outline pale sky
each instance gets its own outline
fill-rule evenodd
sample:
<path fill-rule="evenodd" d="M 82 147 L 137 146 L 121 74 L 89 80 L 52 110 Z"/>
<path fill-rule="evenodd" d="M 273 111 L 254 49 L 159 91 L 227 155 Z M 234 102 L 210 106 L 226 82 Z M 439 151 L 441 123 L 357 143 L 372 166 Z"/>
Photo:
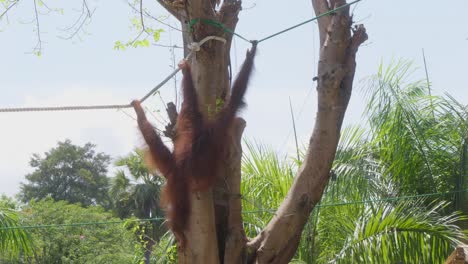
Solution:
<path fill-rule="evenodd" d="M 37 37 L 34 31 L 32 1 L 22 1 L 12 9 L 7 19 L 0 20 L 0 107 L 9 107 L 128 103 L 132 99 L 141 97 L 171 72 L 171 52 L 167 48 L 153 46 L 149 48 L 129 49 L 122 51 L 113 50 L 114 42 L 131 40 L 136 33 L 129 28 L 132 13 L 125 1 L 90 1 L 91 8 L 96 9 L 92 20 L 81 39 L 63 40 L 64 33 L 59 29 L 69 26 L 79 14 L 75 10 L 81 6 L 81 0 L 67 1 L 50 0 L 45 3 L 50 7 L 63 7 L 66 14 L 41 16 L 41 29 L 43 44 L 43 55 L 39 58 L 29 53 L 35 45 Z M 346 125 L 360 122 L 365 102 L 362 92 L 362 80 L 376 72 L 380 62 L 387 64 L 393 59 L 401 58 L 413 60 L 416 67 L 414 78 L 424 78 L 421 49 L 425 50 L 431 82 L 436 94 L 449 93 L 466 105 L 468 98 L 467 62 L 468 58 L 468 0 L 456 0 L 447 2 L 431 0 L 398 0 L 386 1 L 364 0 L 354 7 L 355 20 L 365 24 L 370 38 L 359 51 L 357 59 L 358 66 L 352 99 L 345 119 Z M 256 63 L 256 70 L 247 95 L 248 108 L 242 113 L 247 122 L 245 137 L 270 145 L 281 154 L 291 151 L 294 145 L 292 134 L 288 97 L 292 99 L 300 143 L 306 143 L 311 133 L 314 122 L 316 100 L 315 85 L 312 80 L 315 75 L 318 49 L 316 23 L 311 23 L 260 44 Z M 43 153 L 56 145 L 58 140 L 71 139 L 76 145 L 91 142 L 97 145 L 97 149 L 114 157 L 125 155 L 135 147 L 143 146 L 135 121 L 121 111 L 100 110 L 96 111 L 21 113 L 0 113 L 0 192 L 11 196 L 19 191 L 19 184 L 31 169 L 28 163 L 32 153 Z M 310 1 L 284 1 L 250 0 L 244 2 L 245 10 L 241 12 L 237 32 L 250 39 L 259 39 L 310 18 L 314 16 Z M 240 64 L 249 45 L 237 38 L 232 49 L 234 71 Z M 164 25 L 153 24 L 165 30 L 159 43 L 182 45 L 179 33 Z M 174 97 L 174 82 L 170 82 L 162 88 L 162 98 L 167 102 Z M 146 3 L 155 16 L 162 17 L 168 14 L 153 1 Z M 153 108 L 163 103 L 156 97 L 147 101 L 146 106 Z M 182 58 L 181 52 L 176 49 L 176 61 Z M 171 24 L 176 25 L 175 19 L 168 19 Z M 126 110 L 132 116 L 132 110 Z"/>

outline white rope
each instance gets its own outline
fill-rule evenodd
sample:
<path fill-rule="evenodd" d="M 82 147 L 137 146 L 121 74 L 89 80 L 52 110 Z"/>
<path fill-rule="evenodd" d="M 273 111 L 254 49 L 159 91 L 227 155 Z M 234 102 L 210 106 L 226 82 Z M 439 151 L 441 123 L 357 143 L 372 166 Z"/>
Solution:
<path fill-rule="evenodd" d="M 43 107 L 33 107 L 11 108 L 0 108 L 0 112 L 25 112 L 48 111 L 62 111 L 85 110 L 113 109 L 131 108 L 132 106 L 129 104 L 125 104 L 121 105 L 105 105 L 65 106 Z M 200 50 L 200 47 L 205 43 L 210 40 L 216 40 L 221 42 L 226 43 L 226 39 L 216 36 L 207 36 L 199 42 L 194 42 L 189 44 L 187 48 L 191 50 L 184 59 L 187 60 L 192 56 L 192 54 Z M 155 87 L 143 97 L 139 100 L 142 102 L 147 99 L 157 91 L 174 76 L 180 71 L 180 68 L 177 68 L 169 75 Z"/>
<path fill-rule="evenodd" d="M 184 59 L 184 60 L 188 60 L 192 55 L 194 52 L 198 52 L 203 44 L 210 40 L 216 40 L 220 41 L 224 44 L 226 43 L 226 39 L 216 36 L 207 36 L 199 42 L 193 42 L 188 45 L 188 49 L 190 49 L 191 50 Z M 167 77 L 159 84 L 155 87 L 143 97 L 139 101 L 142 102 L 149 98 L 152 95 L 157 91 L 168 81 L 175 75 L 180 71 L 180 68 L 177 68 Z"/>
<path fill-rule="evenodd" d="M 224 43 L 223 44 L 227 43 L 226 42 L 226 39 L 216 36 L 207 36 L 199 42 L 194 42 L 188 45 L 188 47 L 191 51 L 195 51 L 195 52 L 199 51 L 202 45 L 206 42 L 210 40 L 217 40 Z"/>
<path fill-rule="evenodd" d="M 128 104 L 126 105 L 91 105 L 83 106 L 85 105 L 79 106 L 64 106 L 42 107 L 33 107 L 11 108 L 0 108 L 0 113 L 3 112 L 36 112 L 57 111 L 65 111 L 84 110 L 88 110 L 109 109 L 120 109 L 133 107 L 132 106 Z"/>

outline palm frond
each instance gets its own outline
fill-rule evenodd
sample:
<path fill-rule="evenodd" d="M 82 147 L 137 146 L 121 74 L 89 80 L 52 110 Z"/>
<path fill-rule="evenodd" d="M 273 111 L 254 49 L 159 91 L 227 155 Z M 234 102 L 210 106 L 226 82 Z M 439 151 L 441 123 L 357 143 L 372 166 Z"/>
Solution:
<path fill-rule="evenodd" d="M 442 263 L 464 236 L 461 230 L 454 224 L 462 218 L 458 212 L 443 216 L 439 212 L 448 205 L 445 201 L 433 205 L 428 211 L 423 204 L 423 200 L 418 201 L 402 201 L 395 205 L 390 203 L 375 204 L 367 207 L 363 214 L 353 223 L 354 227 L 353 235 L 348 237 L 342 249 L 330 263 Z"/>
<path fill-rule="evenodd" d="M 19 218 L 16 212 L 9 208 L 0 208 L 0 252 L 5 256 L 11 258 L 17 258 L 20 254 L 27 255 L 31 254 L 33 251 L 32 239 L 29 233 L 22 229 L 17 228 L 19 225 Z"/>

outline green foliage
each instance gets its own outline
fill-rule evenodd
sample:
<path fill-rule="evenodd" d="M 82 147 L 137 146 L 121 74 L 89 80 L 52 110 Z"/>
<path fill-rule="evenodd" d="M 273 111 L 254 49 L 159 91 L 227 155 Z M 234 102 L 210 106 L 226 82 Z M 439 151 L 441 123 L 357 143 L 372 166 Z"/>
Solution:
<path fill-rule="evenodd" d="M 153 251 L 155 251 L 153 255 L 153 256 L 157 256 L 158 259 L 156 259 L 155 263 L 160 264 L 173 264 L 177 263 L 177 245 L 173 235 L 169 232 L 167 232 L 161 239 L 159 243 L 159 246 Z"/>
<path fill-rule="evenodd" d="M 18 204 L 17 202 L 14 198 L 6 196 L 7 195 L 3 194 L 0 197 L 0 207 L 2 208 L 6 208 L 14 210 L 18 209 Z"/>
<path fill-rule="evenodd" d="M 460 169 L 462 162 L 463 150 L 467 144 L 468 126 L 468 113 L 467 108 L 450 97 L 439 97 L 431 95 L 425 81 L 411 81 L 411 64 L 403 61 L 392 64 L 386 68 L 380 67 L 378 74 L 369 81 L 369 100 L 367 112 L 372 133 L 370 139 L 374 149 L 375 156 L 385 165 L 383 173 L 399 183 L 404 193 L 419 193 L 455 191 L 461 187 L 456 185 L 466 172 Z"/>
<path fill-rule="evenodd" d="M 158 241 L 149 238 L 147 234 L 151 232 L 147 232 L 153 228 L 151 224 L 145 223 L 139 223 L 135 221 L 131 221 L 134 219 L 130 219 L 125 223 L 125 227 L 132 231 L 136 236 L 136 240 L 139 242 L 135 244 L 134 249 L 135 254 L 133 263 L 143 264 L 147 263 L 156 264 L 162 264 L 177 263 L 177 245 L 174 240 L 174 236 L 170 232 L 166 232 L 162 237 L 158 237 Z"/>
<path fill-rule="evenodd" d="M 8 261 L 14 261 L 19 260 L 21 254 L 28 256 L 33 253 L 33 248 L 31 235 L 25 230 L 15 228 L 20 225 L 20 221 L 16 207 L 16 201 L 3 195 L 0 199 L 0 263 L 4 263 Z"/>
<path fill-rule="evenodd" d="M 225 104 L 225 100 L 224 100 L 220 98 L 216 98 L 215 103 L 215 105 L 208 105 L 207 112 L 207 113 L 210 118 L 214 118 L 216 115 L 217 114 L 221 111 Z"/>
<path fill-rule="evenodd" d="M 455 224 L 464 219 L 459 213 L 450 213 L 450 201 L 454 201 L 452 196 L 438 196 L 435 202 L 420 199 L 400 200 L 391 199 L 403 196 L 401 183 L 395 182 L 392 177 L 387 177 L 387 163 L 381 161 L 375 150 L 386 145 L 373 145 L 372 132 L 356 127 L 343 129 L 332 170 L 331 180 L 326 188 L 320 204 L 313 210 L 311 219 L 304 228 L 302 239 L 293 263 L 369 263 L 441 263 L 465 236 Z M 286 194 L 293 179 L 292 175 L 297 163 L 291 160 L 280 160 L 274 152 L 262 146 L 246 143 L 248 152 L 243 161 L 243 178 L 242 187 L 244 215 L 246 234 L 254 237 L 271 218 L 275 210 Z"/>
<path fill-rule="evenodd" d="M 110 188 L 110 195 L 114 203 L 114 208 L 119 216 L 123 218 L 133 216 L 140 218 L 146 218 L 163 217 L 163 213 L 159 205 L 159 194 L 163 183 L 162 178 L 157 175 L 150 173 L 144 163 L 144 152 L 140 150 L 136 150 L 126 156 L 116 160 L 115 164 L 119 169 L 112 180 Z"/>
<path fill-rule="evenodd" d="M 426 208 L 422 201 L 401 201 L 395 204 L 387 203 L 371 204 L 362 208 L 362 214 L 356 219 L 346 219 L 340 218 L 341 230 L 353 235 L 347 237 L 341 250 L 329 257 L 335 256 L 331 263 L 443 263 L 463 237 L 455 222 L 460 220 L 459 214 L 453 213 L 443 217 L 440 213 L 447 204 L 443 202 L 436 204 L 432 207 Z"/>
<path fill-rule="evenodd" d="M 260 144 L 253 143 L 246 141 L 245 146 L 247 149 L 242 161 L 242 172 L 241 193 L 243 198 L 242 202 L 243 210 L 250 213 L 244 215 L 244 222 L 246 233 L 250 236 L 254 236 L 260 232 L 272 217 L 274 211 L 279 205 L 286 195 L 293 180 L 293 174 L 292 172 L 293 166 L 286 162 L 280 160 L 276 153 L 272 150 Z"/>
<path fill-rule="evenodd" d="M 5 9 L 2 12 L 10 6 L 11 6 L 18 3 L 19 0 L 0 0 L 0 6 L 1 6 Z M 3 20 L 3 16 L 0 20 L 0 22 L 2 18 Z"/>
<path fill-rule="evenodd" d="M 224 106 L 225 102 L 224 100 L 220 98 L 216 98 L 216 113 L 220 112 Z"/>
<path fill-rule="evenodd" d="M 138 48 L 139 47 L 148 47 L 150 46 L 150 42 L 148 39 L 145 39 L 141 40 L 137 40 L 129 41 L 125 43 L 123 43 L 120 41 L 116 41 L 114 44 L 114 49 L 119 50 L 124 50 L 128 47 Z"/>
<path fill-rule="evenodd" d="M 135 17 L 131 19 L 131 26 L 135 31 L 139 32 L 138 36 L 134 39 L 127 41 L 116 41 L 114 44 L 114 50 L 126 50 L 126 48 L 131 47 L 135 48 L 142 47 L 150 47 L 151 43 L 155 43 L 159 41 L 161 34 L 165 30 L 161 29 L 156 29 L 152 28 L 147 25 L 143 26 L 142 22 L 139 17 Z"/>
<path fill-rule="evenodd" d="M 86 144 L 82 147 L 73 145 L 70 140 L 58 143 L 58 146 L 45 153 L 44 158 L 35 153 L 31 159 L 30 164 L 35 170 L 30 174 L 26 175 L 27 183 L 22 183 L 20 197 L 23 203 L 33 199 L 38 200 L 48 197 L 52 197 L 55 201 L 65 200 L 71 203 L 80 203 L 85 206 L 94 205 L 101 205 L 109 208 L 109 201 L 107 193 L 108 186 L 107 167 L 110 161 L 110 157 L 102 153 L 96 153 L 94 150 L 95 146 L 89 143 Z"/>
<path fill-rule="evenodd" d="M 53 227 L 30 229 L 36 248 L 35 254 L 31 257 L 26 259 L 28 263 L 131 263 L 133 259 L 133 233 L 117 223 L 115 224 L 107 224 L 87 226 Z M 94 222 L 119 221 L 100 206 L 92 206 L 84 208 L 77 204 L 70 204 L 65 201 L 54 202 L 51 198 L 48 198 L 40 201 L 32 201 L 24 208 L 22 213 L 23 225 L 41 225 L 68 224 L 82 222 Z"/>
<path fill-rule="evenodd" d="M 158 218 L 153 221 L 142 223 L 129 222 L 126 226 L 131 229 L 136 236 L 140 245 L 136 251 L 141 253 L 141 257 L 149 261 L 153 252 L 155 244 L 157 247 L 161 238 L 167 231 L 164 225 L 164 214 L 162 210 L 159 206 L 159 196 L 162 184 L 163 183 L 160 177 L 151 173 L 144 164 L 145 155 L 143 151 L 138 149 L 126 156 L 118 159 L 115 164 L 120 168 L 111 182 L 110 195 L 114 204 L 113 208 L 120 217 L 124 218 L 132 216 L 139 218 Z"/>
<path fill-rule="evenodd" d="M 322 198 L 321 205 L 332 205 L 315 208 L 312 219 L 313 228 L 306 230 L 302 246 L 299 251 L 300 255 L 307 259 L 307 263 L 383 263 L 442 263 L 464 236 L 462 232 L 455 224 L 464 219 L 459 213 L 447 213 L 449 204 L 445 199 L 453 201 L 452 196 L 437 196 L 433 203 L 422 200 L 392 200 L 387 198 L 397 198 L 403 195 L 399 189 L 404 189 L 401 184 L 394 182 L 392 177 L 387 177 L 387 163 L 381 161 L 375 153 L 376 149 L 387 147 L 383 144 L 375 145 L 373 141 L 368 141 L 372 136 L 359 128 L 347 128 L 343 132 L 333 166 L 333 176 Z M 335 203 L 349 202 L 350 204 L 333 206 Z M 373 202 L 360 203 L 355 201 L 377 201 Z M 307 251 L 313 253 L 308 255 Z"/>

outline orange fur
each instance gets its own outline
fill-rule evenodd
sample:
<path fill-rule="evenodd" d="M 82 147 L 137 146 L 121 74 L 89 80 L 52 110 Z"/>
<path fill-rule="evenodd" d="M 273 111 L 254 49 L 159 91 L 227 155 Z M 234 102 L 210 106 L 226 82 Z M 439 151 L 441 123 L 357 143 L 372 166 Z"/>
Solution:
<path fill-rule="evenodd" d="M 255 44 L 252 49 L 247 52 L 247 57 L 232 87 L 232 92 L 229 100 L 213 120 L 205 120 L 200 112 L 189 64 L 185 61 L 178 66 L 182 69 L 183 77 L 182 83 L 184 100 L 176 124 L 176 136 L 174 142 L 174 149 L 172 154 L 151 126 L 146 117 L 139 101 L 135 100 L 131 103 L 137 114 L 139 128 L 148 146 L 152 162 L 166 179 L 167 183 L 161 194 L 161 204 L 165 208 L 169 226 L 174 233 L 181 247 L 185 245 L 184 229 L 186 230 L 190 213 L 190 192 L 208 190 L 214 183 L 221 161 L 221 154 L 227 144 L 228 130 L 237 112 L 245 105 L 243 99 L 253 66 L 253 61 L 256 50 Z"/>

